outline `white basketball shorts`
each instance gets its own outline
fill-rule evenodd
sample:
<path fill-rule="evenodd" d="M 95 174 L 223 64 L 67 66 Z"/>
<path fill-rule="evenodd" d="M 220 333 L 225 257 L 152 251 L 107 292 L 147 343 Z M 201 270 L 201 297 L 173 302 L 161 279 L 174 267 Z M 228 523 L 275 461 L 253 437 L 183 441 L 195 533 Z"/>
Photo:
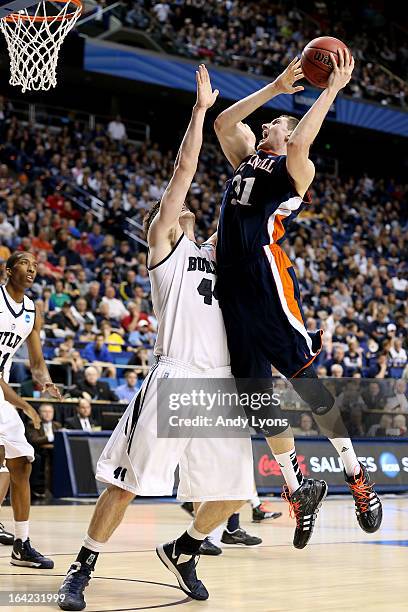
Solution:
<path fill-rule="evenodd" d="M 0 402 L 0 446 L 5 446 L 5 454 L 6 460 L 26 456 L 30 462 L 34 462 L 34 450 L 27 440 L 25 434 L 25 430 L 23 422 L 18 413 L 15 407 L 8 402 L 4 400 Z"/>
<path fill-rule="evenodd" d="M 180 501 L 244 500 L 252 498 L 254 483 L 252 446 L 250 438 L 157 438 L 157 421 L 156 380 L 160 378 L 232 378 L 230 367 L 201 371 L 181 362 L 165 357 L 160 357 L 159 361 L 153 366 L 136 396 L 130 403 L 103 451 L 97 465 L 96 479 L 102 482 L 115 485 L 139 496 L 169 496 L 173 493 L 175 469 L 179 465 L 179 483 L 177 496 Z"/>

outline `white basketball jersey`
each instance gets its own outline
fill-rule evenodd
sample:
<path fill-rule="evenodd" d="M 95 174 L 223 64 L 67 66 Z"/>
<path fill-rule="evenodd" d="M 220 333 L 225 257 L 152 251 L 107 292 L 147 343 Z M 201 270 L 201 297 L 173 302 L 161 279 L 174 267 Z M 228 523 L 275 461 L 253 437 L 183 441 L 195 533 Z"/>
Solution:
<path fill-rule="evenodd" d="M 209 244 L 199 246 L 183 234 L 178 241 L 169 255 L 160 263 L 150 268 L 149 272 L 151 281 L 153 306 L 158 322 L 158 332 L 154 353 L 158 355 L 163 355 L 179 360 L 199 369 L 210 369 L 230 365 L 230 360 L 227 346 L 226 335 L 221 311 L 214 291 L 216 278 L 215 261 L 215 248 Z"/>
<path fill-rule="evenodd" d="M 34 324 L 36 315 L 34 302 L 25 295 L 22 303 L 18 303 L 13 300 L 8 293 L 5 285 L 0 285 L 0 371 L 4 380 L 8 382 L 13 357 L 17 350 L 24 342 L 31 332 Z"/>

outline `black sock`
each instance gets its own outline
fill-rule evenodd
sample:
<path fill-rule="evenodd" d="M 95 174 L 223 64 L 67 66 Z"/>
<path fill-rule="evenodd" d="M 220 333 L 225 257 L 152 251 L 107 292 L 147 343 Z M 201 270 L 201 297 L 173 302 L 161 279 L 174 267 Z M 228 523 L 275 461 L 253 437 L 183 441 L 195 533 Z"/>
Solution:
<path fill-rule="evenodd" d="M 231 533 L 234 532 L 240 528 L 239 519 L 239 513 L 233 513 L 229 518 L 227 524 L 227 531 Z"/>
<path fill-rule="evenodd" d="M 83 546 L 80 551 L 77 557 L 76 561 L 80 562 L 81 564 L 86 566 L 92 571 L 94 571 L 97 559 L 98 559 L 99 553 L 91 550 Z"/>
<path fill-rule="evenodd" d="M 190 536 L 186 530 L 177 540 L 176 538 L 175 551 L 178 554 L 182 553 L 194 555 L 197 554 L 203 540 L 198 540 Z"/>

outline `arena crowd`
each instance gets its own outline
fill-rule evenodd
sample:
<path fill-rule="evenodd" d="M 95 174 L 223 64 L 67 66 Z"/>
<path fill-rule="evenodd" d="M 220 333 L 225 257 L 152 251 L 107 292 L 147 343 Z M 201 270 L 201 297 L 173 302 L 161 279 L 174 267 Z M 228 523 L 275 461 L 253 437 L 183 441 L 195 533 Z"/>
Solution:
<path fill-rule="evenodd" d="M 395 34 L 399 31 L 395 25 L 387 23 L 383 14 L 371 5 L 355 5 L 327 2 L 283 2 L 232 0 L 222 1 L 216 0 L 178 0 L 171 2 L 164 0 L 130 0 L 124 4 L 121 19 L 124 25 L 150 32 L 169 52 L 204 61 L 209 64 L 229 67 L 269 78 L 275 78 L 296 55 L 300 56 L 303 48 L 312 39 L 329 34 L 347 42 L 356 60 L 356 65 L 351 83 L 345 88 L 345 93 L 355 98 L 363 98 L 386 105 L 407 106 L 408 46 L 405 39 L 398 40 Z"/>
<path fill-rule="evenodd" d="M 157 323 L 152 307 L 145 246 L 125 235 L 130 219 L 141 225 L 145 212 L 163 193 L 172 170 L 176 151 L 163 151 L 157 143 L 134 144 L 126 139 L 126 130 L 99 125 L 91 132 L 74 121 L 59 131 L 23 125 L 9 111 L 0 124 L 0 260 L 4 263 L 14 249 L 36 253 L 39 271 L 32 292 L 44 316 L 44 351 L 54 379 L 65 387 L 66 397 L 81 398 L 76 413 L 68 416 L 87 430 L 99 425 L 91 413 L 92 401 L 128 402 L 152 362 Z M 286 249 L 297 270 L 308 329 L 324 328 L 324 349 L 316 361 L 320 376 L 369 379 L 359 413 L 377 408 L 389 414 L 388 430 L 406 432 L 408 366 L 407 361 L 407 216 L 404 207 L 408 185 L 369 176 L 332 177 L 318 173 L 311 189 L 312 203 L 289 233 Z M 197 218 L 197 241 L 202 242 L 215 231 L 221 195 L 229 172 L 219 148 L 210 144 L 204 147 L 188 201 Z M 24 364 L 25 353 L 13 368 L 13 381 L 21 384 L 21 394 L 35 397 L 39 395 Z M 381 421 L 378 414 L 375 421 L 353 423 L 354 428 L 366 432 Z M 90 195 L 103 201 L 97 212 L 85 207 Z M 385 388 L 380 382 L 390 378 L 396 379 Z"/>

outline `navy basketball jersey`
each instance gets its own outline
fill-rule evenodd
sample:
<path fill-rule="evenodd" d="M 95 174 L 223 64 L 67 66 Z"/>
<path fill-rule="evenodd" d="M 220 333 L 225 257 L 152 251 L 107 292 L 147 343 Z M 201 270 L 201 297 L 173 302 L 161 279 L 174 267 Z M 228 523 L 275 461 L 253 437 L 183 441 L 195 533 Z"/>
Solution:
<path fill-rule="evenodd" d="M 219 266 L 231 265 L 259 253 L 264 245 L 279 244 L 285 239 L 285 233 L 289 223 L 296 217 L 306 204 L 296 191 L 286 168 L 286 157 L 260 150 L 243 160 L 236 170 L 233 177 L 228 182 L 222 201 L 217 236 L 217 262 Z"/>

